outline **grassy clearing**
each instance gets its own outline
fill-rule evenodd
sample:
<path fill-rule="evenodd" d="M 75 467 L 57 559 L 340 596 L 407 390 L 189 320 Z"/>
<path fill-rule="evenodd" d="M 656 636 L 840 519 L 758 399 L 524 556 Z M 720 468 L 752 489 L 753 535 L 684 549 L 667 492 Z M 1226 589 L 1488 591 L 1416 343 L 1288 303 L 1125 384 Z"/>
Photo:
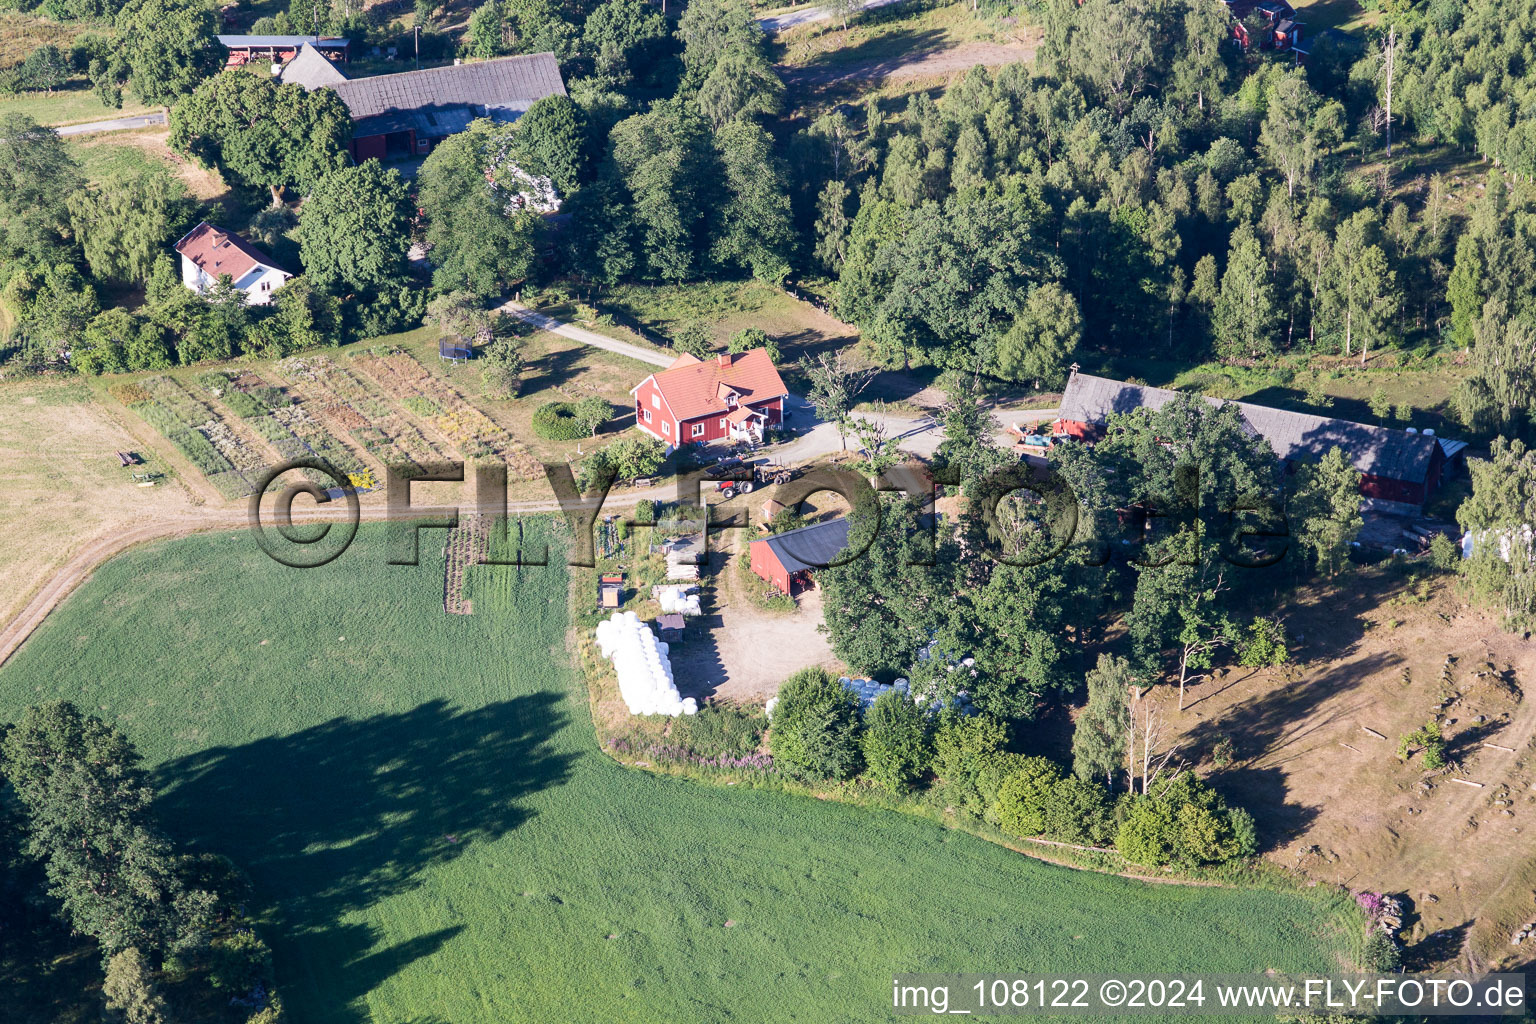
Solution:
<path fill-rule="evenodd" d="M 74 550 L 96 536 L 115 532 L 147 517 L 187 511 L 187 494 L 166 475 L 172 468 L 142 442 L 154 434 L 142 423 L 131 433 L 85 383 L 79 381 L 33 380 L 6 384 L 0 391 L 0 536 L 0 620 L 15 614 L 43 581 L 67 561 Z M 155 487 L 139 487 L 115 455 L 118 450 L 138 452 L 147 463 L 136 471 L 163 474 Z"/>
<path fill-rule="evenodd" d="M 84 79 L 78 78 L 52 93 L 25 93 L 9 97 L 0 97 L 0 113 L 23 113 L 41 124 L 59 126 L 104 120 L 141 114 L 157 109 L 144 105 L 125 93 L 122 108 L 107 107 L 95 94 Z"/>
<path fill-rule="evenodd" d="M 184 156 L 171 150 L 168 144 L 168 128 L 150 127 L 136 130 L 70 137 L 67 144 L 73 156 L 81 163 L 83 172 L 89 182 L 100 182 L 119 174 L 132 173 L 156 166 L 164 166 L 182 180 L 192 195 L 201 202 L 208 203 L 229 194 L 229 190 L 217 171 L 203 168 Z"/>
<path fill-rule="evenodd" d="M 1372 27 L 1379 21 L 1380 11 L 1365 11 L 1357 0 L 1293 0 L 1293 4 L 1306 28 L 1307 34 L 1314 37 L 1324 29 L 1335 28 L 1345 31 L 1358 31 Z"/>
<path fill-rule="evenodd" d="M 772 41 L 770 48 L 775 61 L 797 67 L 820 67 L 888 60 L 951 48 L 970 42 L 993 41 L 1000 38 L 994 27 L 971 11 L 965 2 L 910 13 L 899 5 L 863 13 L 851 20 L 847 31 L 834 21 L 817 22 L 784 33 Z"/>
<path fill-rule="evenodd" d="M 66 50 L 76 37 L 90 30 L 90 26 L 62 24 L 34 14 L 25 14 L 0 11 L 0 68 L 20 64 L 35 48 L 51 44 Z"/>
<path fill-rule="evenodd" d="M 420 567 L 386 566 L 379 529 L 364 527 L 353 550 L 321 570 L 291 571 L 264 558 L 244 533 L 199 537 L 139 550 L 104 566 L 0 672 L 0 716 L 47 697 L 68 697 L 118 723 L 140 744 L 165 791 L 160 811 L 181 840 L 234 855 L 251 872 L 268 920 L 289 1005 L 297 1022 L 626 1020 L 884 1020 L 889 973 L 898 970 L 1199 970 L 1324 969 L 1339 945 L 1335 919 L 1306 897 L 1214 888 L 1157 887 L 1042 865 L 923 820 L 760 789 L 719 788 L 627 770 L 594 750 L 591 718 L 565 655 L 566 573 L 563 567 L 481 570 L 474 617 L 443 615 L 438 534 L 425 534 Z"/>

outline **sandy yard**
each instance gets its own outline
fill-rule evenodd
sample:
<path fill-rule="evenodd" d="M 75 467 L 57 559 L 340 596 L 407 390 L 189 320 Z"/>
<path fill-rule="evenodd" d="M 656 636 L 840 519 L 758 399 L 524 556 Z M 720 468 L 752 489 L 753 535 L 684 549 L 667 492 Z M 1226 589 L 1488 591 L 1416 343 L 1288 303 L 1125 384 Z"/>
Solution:
<path fill-rule="evenodd" d="M 1511 933 L 1536 917 L 1536 701 L 1524 698 L 1536 683 L 1536 645 L 1522 635 L 1503 632 L 1494 618 L 1469 607 L 1448 577 L 1422 590 L 1385 571 L 1363 570 L 1310 593 L 1286 614 L 1296 664 L 1276 670 L 1229 669 L 1192 690 L 1182 716 L 1170 687 L 1160 694 L 1168 720 L 1183 732 L 1179 745 L 1222 788 L 1255 812 L 1270 859 L 1322 881 L 1406 895 L 1413 941 L 1409 964 L 1526 962 L 1536 958 L 1536 941 L 1512 947 Z M 1450 769 L 1442 773 L 1424 772 L 1419 754 L 1405 764 L 1396 756 L 1400 738 L 1428 722 L 1440 710 Z M 1223 735 L 1235 743 L 1236 762 L 1215 770 L 1209 752 Z"/>
<path fill-rule="evenodd" d="M 670 656 L 684 696 L 715 696 L 731 700 L 760 702 L 774 695 L 785 678 L 804 667 L 821 666 L 834 671 L 841 669 L 825 635 L 817 630 L 822 618 L 821 592 L 815 589 L 798 595 L 796 611 L 780 613 L 761 609 L 743 592 L 733 555 L 728 560 L 722 551 L 710 555 L 716 587 L 699 620 L 690 621 L 686 640 L 673 646 Z"/>
<path fill-rule="evenodd" d="M 187 513 L 192 507 L 187 492 L 173 480 L 163 477 L 155 487 L 139 487 L 115 455 L 118 450 L 138 452 L 148 463 L 143 469 L 165 471 L 141 438 L 129 432 L 80 382 L 33 380 L 0 385 L 0 544 L 0 623 L 14 616 L 34 592 L 78 550 L 94 540 L 150 519 Z"/>

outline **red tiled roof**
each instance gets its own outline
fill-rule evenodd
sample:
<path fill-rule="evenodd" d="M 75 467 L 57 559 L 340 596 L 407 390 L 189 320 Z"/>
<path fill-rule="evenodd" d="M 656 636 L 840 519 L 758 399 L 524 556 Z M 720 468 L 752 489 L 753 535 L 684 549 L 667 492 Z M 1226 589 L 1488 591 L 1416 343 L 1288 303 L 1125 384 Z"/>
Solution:
<path fill-rule="evenodd" d="M 175 251 L 189 259 L 202 270 L 214 278 L 227 273 L 235 282 L 258 266 L 280 269 L 270 257 L 237 235 L 203 221 L 185 235 L 175 246 Z"/>
<path fill-rule="evenodd" d="M 721 354 L 706 361 L 687 355 L 680 356 L 668 369 L 656 373 L 652 378 L 674 416 L 681 422 L 703 416 L 727 411 L 729 407 L 723 397 L 722 383 L 736 392 L 741 405 L 758 403 L 787 394 L 787 389 L 766 350 L 760 348 L 737 354 Z"/>
<path fill-rule="evenodd" d="M 731 424 L 739 424 L 754 416 L 761 416 L 762 414 L 755 411 L 746 406 L 739 406 L 736 410 L 732 411 L 726 418 Z"/>

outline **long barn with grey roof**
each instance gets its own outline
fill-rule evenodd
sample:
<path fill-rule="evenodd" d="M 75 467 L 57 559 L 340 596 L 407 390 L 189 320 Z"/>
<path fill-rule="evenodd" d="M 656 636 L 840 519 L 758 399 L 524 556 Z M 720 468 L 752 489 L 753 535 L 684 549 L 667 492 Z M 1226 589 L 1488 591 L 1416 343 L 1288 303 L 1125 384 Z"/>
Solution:
<path fill-rule="evenodd" d="M 483 117 L 508 122 L 518 119 L 537 99 L 566 93 L 555 55 L 546 52 L 356 79 L 331 80 L 329 73 L 311 60 L 309 69 L 321 72 L 316 78 L 299 67 L 292 78 L 309 89 L 330 88 L 349 109 L 354 125 L 351 153 L 356 162 L 372 158 L 408 157 L 428 153 L 441 140 L 465 129 L 472 120 Z"/>
<path fill-rule="evenodd" d="M 1318 462 L 1329 449 L 1338 446 L 1361 475 L 1361 493 L 1368 498 L 1421 507 L 1439 483 L 1446 451 L 1433 435 L 1368 425 L 1243 402 L 1230 402 L 1238 407 L 1249 427 L 1268 442 L 1278 458 L 1289 468 L 1300 462 Z M 1128 413 L 1140 408 L 1157 410 L 1174 398 L 1177 392 L 1073 372 L 1065 390 L 1053 433 L 1085 439 L 1097 437 L 1112 415 Z M 1212 405 L 1228 404 L 1227 400 L 1206 397 Z"/>

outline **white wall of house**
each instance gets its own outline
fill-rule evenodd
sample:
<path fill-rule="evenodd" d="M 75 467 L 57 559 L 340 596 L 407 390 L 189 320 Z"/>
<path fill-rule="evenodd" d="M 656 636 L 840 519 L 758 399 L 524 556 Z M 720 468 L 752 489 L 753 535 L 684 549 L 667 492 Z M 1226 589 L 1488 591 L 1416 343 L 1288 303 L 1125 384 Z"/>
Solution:
<path fill-rule="evenodd" d="M 233 284 L 246 294 L 248 305 L 260 305 L 272 302 L 272 293 L 293 275 L 278 269 L 259 265 Z M 216 280 L 183 254 L 180 258 L 183 283 L 187 288 L 201 293 L 213 287 Z"/>

